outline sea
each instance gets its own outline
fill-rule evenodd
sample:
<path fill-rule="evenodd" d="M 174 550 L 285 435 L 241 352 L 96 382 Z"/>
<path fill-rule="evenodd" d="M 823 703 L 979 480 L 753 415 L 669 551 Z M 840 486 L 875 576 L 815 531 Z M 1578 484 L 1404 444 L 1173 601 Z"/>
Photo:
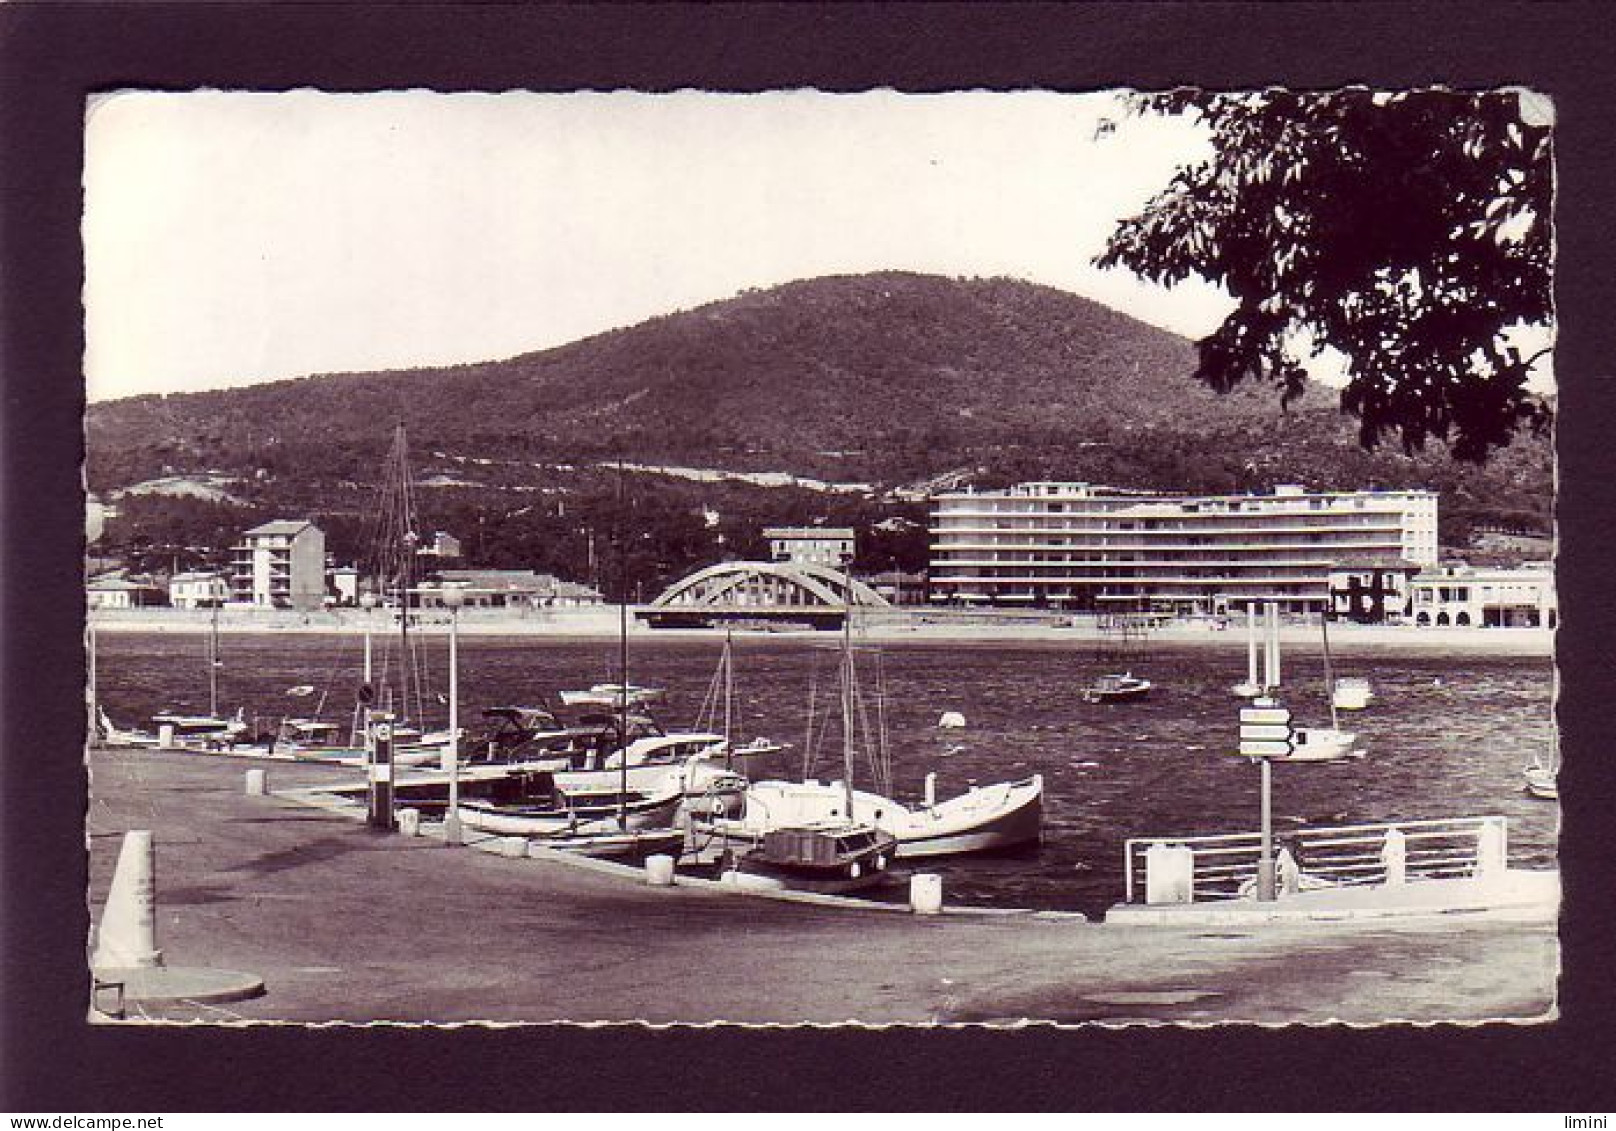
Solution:
<path fill-rule="evenodd" d="M 1125 666 L 1086 643 L 918 640 L 854 646 L 861 702 L 854 781 L 868 789 L 878 768 L 866 754 L 884 747 L 895 799 L 918 801 L 926 774 L 935 772 L 939 799 L 979 785 L 1042 773 L 1046 787 L 1043 844 L 1010 854 L 925 862 L 925 870 L 941 873 L 949 904 L 1099 913 L 1123 898 L 1124 843 L 1128 838 L 1250 832 L 1259 828 L 1259 769 L 1236 753 L 1239 707 L 1230 687 L 1245 677 L 1245 650 L 1186 644 L 1143 647 L 1125 665 L 1154 684 L 1148 699 L 1123 703 L 1085 704 L 1080 692 L 1096 675 Z M 1520 771 L 1535 758 L 1554 760 L 1553 661 L 1545 657 L 1450 655 L 1380 649 L 1370 657 L 1335 657 L 1335 674 L 1370 678 L 1376 696 L 1368 710 L 1342 713 L 1342 725 L 1361 734 L 1367 756 L 1339 763 L 1275 765 L 1272 796 L 1277 833 L 1289 827 L 1491 815 L 1508 818 L 1511 865 L 1543 868 L 1555 864 L 1558 806 L 1526 795 Z M 732 732 L 739 742 L 762 736 L 787 745 L 763 776 L 841 778 L 844 760 L 838 696 L 839 637 L 749 632 L 733 636 Z M 288 715 L 349 722 L 364 668 L 360 636 L 229 634 L 220 642 L 216 674 L 221 712 L 241 710 L 267 728 Z M 475 734 L 486 706 L 556 706 L 560 692 L 618 679 L 618 641 L 461 635 L 458 644 L 461 723 Z M 105 633 L 97 641 L 98 700 L 118 725 L 144 725 L 160 710 L 206 711 L 208 640 L 201 636 Z M 715 637 L 634 637 L 628 656 L 628 682 L 664 689 L 655 715 L 667 730 L 694 727 L 711 695 L 724 641 Z M 1300 725 L 1329 725 L 1322 653 L 1298 649 L 1286 657 L 1282 698 Z M 441 631 L 418 636 L 412 664 L 428 691 L 423 713 L 431 726 L 447 722 L 448 641 Z M 396 675 L 399 650 L 391 640 L 374 644 L 373 664 Z M 937 726 L 947 711 L 964 716 L 963 728 Z"/>

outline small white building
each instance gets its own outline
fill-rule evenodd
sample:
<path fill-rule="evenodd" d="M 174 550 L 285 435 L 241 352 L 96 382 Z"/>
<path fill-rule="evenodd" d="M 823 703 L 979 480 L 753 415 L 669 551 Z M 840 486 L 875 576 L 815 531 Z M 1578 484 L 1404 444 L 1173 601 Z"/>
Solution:
<path fill-rule="evenodd" d="M 127 609 L 161 604 L 162 590 L 156 585 L 143 579 L 131 578 L 120 573 L 107 575 L 90 580 L 86 586 L 87 605 L 91 609 Z"/>
<path fill-rule="evenodd" d="M 777 527 L 764 529 L 763 536 L 768 541 L 771 560 L 775 562 L 814 566 L 838 570 L 854 555 L 855 532 L 852 528 L 834 527 Z"/>
<path fill-rule="evenodd" d="M 328 571 L 328 593 L 332 595 L 336 604 L 346 606 L 352 606 L 358 604 L 359 590 L 359 569 L 355 566 L 333 566 Z"/>
<path fill-rule="evenodd" d="M 174 574 L 169 580 L 168 587 L 169 604 L 176 608 L 186 609 L 209 608 L 221 606 L 229 600 L 230 587 L 226 578 L 218 571 L 192 571 Z"/>
<path fill-rule="evenodd" d="M 1556 627 L 1559 618 L 1553 568 L 1550 563 L 1527 563 L 1515 568 L 1473 567 L 1463 563 L 1446 563 L 1415 576 L 1409 584 L 1413 623 L 1419 627 Z"/>

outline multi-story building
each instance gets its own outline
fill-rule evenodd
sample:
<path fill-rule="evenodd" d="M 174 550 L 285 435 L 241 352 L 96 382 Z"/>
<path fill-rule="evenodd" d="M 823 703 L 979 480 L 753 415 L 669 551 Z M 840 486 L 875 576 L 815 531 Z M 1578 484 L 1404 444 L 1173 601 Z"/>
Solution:
<path fill-rule="evenodd" d="M 189 609 L 217 607 L 226 603 L 230 597 L 230 584 L 221 573 L 210 571 L 194 571 L 174 574 L 168 581 L 169 604 L 175 608 Z"/>
<path fill-rule="evenodd" d="M 1558 619 L 1557 593 L 1551 563 L 1529 563 L 1517 568 L 1474 567 L 1461 563 L 1446 563 L 1415 576 L 1410 584 L 1414 624 L 1424 627 L 1555 627 Z"/>
<path fill-rule="evenodd" d="M 779 527 L 764 529 L 763 536 L 768 541 L 771 561 L 838 569 L 854 555 L 855 533 L 852 528 L 832 527 Z"/>
<path fill-rule="evenodd" d="M 1272 495 L 1174 496 L 1067 482 L 1035 482 L 998 491 L 941 493 L 933 499 L 930 584 L 932 601 L 1092 609 L 1128 607 L 1188 613 L 1223 613 L 1255 601 L 1274 601 L 1291 610 L 1317 608 L 1329 598 L 1331 571 L 1362 565 L 1380 568 L 1391 558 L 1426 567 L 1437 562 L 1437 495 L 1427 491 L 1306 492 L 1298 486 L 1278 486 Z"/>
<path fill-rule="evenodd" d="M 233 548 L 233 567 L 230 581 L 232 603 L 268 607 L 316 610 L 322 607 L 325 593 L 325 540 L 323 532 L 308 521 L 276 520 L 247 531 L 242 542 Z"/>

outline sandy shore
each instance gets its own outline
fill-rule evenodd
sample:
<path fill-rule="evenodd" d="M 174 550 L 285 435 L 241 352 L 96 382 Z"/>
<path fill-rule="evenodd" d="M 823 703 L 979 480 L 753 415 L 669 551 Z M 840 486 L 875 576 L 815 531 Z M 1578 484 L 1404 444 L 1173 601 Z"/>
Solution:
<path fill-rule="evenodd" d="M 1002 615 L 932 610 L 889 610 L 860 621 L 857 630 L 861 638 L 886 643 L 911 642 L 1097 644 L 1103 637 L 1092 619 L 1007 613 Z M 1332 651 L 1345 655 L 1385 652 L 1408 652 L 1486 655 L 1553 656 L 1554 632 L 1540 629 L 1425 628 L 1339 624 L 1330 628 Z M 518 612 L 473 609 L 460 614 L 460 632 L 466 636 L 563 637 L 571 639 L 610 639 L 618 635 L 619 613 L 616 607 Z M 278 611 L 226 611 L 219 619 L 221 634 L 350 634 L 395 632 L 397 620 L 385 613 L 350 610 L 301 613 Z M 98 632 L 197 634 L 211 631 L 212 615 L 200 610 L 153 609 L 91 611 L 90 624 Z M 1148 643 L 1165 647 L 1200 646 L 1244 652 L 1246 636 L 1237 624 L 1218 631 L 1199 621 L 1166 625 L 1149 633 Z M 630 635 L 643 639 L 710 639 L 722 634 L 723 629 L 651 629 L 631 619 Z M 1280 638 L 1287 646 L 1310 650 L 1320 647 L 1318 625 L 1283 625 Z M 420 629 L 431 634 L 448 632 L 448 614 L 430 611 L 421 615 Z M 749 633 L 753 636 L 810 639 L 827 635 L 807 630 Z"/>

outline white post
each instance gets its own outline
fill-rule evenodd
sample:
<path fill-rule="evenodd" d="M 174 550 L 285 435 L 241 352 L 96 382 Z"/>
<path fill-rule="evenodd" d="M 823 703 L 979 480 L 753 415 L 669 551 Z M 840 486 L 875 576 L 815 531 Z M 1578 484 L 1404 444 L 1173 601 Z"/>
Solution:
<path fill-rule="evenodd" d="M 245 780 L 245 791 L 248 796 L 263 796 L 268 794 L 266 769 L 260 768 L 254 768 L 246 771 Z"/>
<path fill-rule="evenodd" d="M 935 772 L 930 772 L 925 776 L 924 791 L 925 808 L 933 808 L 936 803 L 936 780 L 937 776 Z"/>
<path fill-rule="evenodd" d="M 1486 821 L 1479 827 L 1477 835 L 1477 854 L 1474 874 L 1476 878 L 1502 877 L 1506 869 L 1506 850 L 1504 826 L 1500 822 Z"/>
<path fill-rule="evenodd" d="M 1274 901 L 1276 897 L 1275 886 L 1275 864 L 1273 856 L 1272 820 L 1271 807 L 1271 760 L 1265 757 L 1258 760 L 1261 764 L 1261 843 L 1257 874 L 1257 897 L 1259 901 Z"/>
<path fill-rule="evenodd" d="M 1407 883 L 1407 853 L 1406 838 L 1400 829 L 1393 827 L 1387 831 L 1379 859 L 1385 868 L 1384 883 L 1388 886 L 1401 886 Z"/>

